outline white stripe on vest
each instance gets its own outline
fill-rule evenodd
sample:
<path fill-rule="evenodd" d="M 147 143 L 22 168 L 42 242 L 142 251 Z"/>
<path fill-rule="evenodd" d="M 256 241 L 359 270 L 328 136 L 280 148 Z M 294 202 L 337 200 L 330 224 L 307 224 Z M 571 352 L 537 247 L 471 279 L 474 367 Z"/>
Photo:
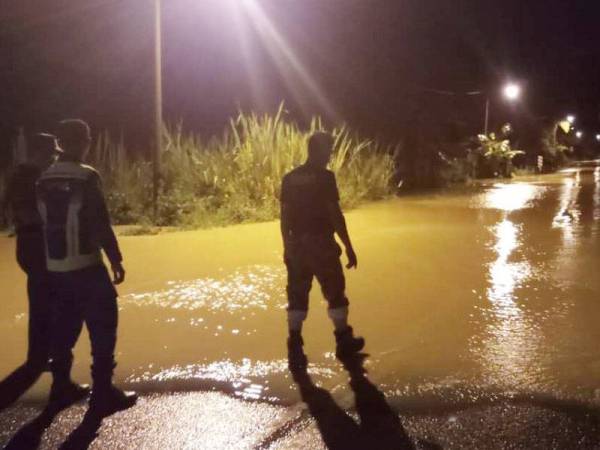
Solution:
<path fill-rule="evenodd" d="M 48 243 L 46 239 L 47 268 L 51 272 L 69 272 L 100 264 L 103 260 L 99 249 L 95 249 L 92 253 L 86 254 L 82 253 L 80 247 L 80 228 L 79 215 L 83 205 L 82 191 L 76 191 L 70 196 L 65 224 L 66 254 L 64 258 L 60 259 L 52 258 L 48 249 Z M 70 180 L 87 181 L 95 172 L 93 168 L 76 162 L 57 162 L 42 174 L 38 184 L 43 185 L 45 181 L 55 181 L 64 180 L 67 184 Z M 38 198 L 38 207 L 46 230 L 48 223 L 48 205 L 42 200 Z"/>

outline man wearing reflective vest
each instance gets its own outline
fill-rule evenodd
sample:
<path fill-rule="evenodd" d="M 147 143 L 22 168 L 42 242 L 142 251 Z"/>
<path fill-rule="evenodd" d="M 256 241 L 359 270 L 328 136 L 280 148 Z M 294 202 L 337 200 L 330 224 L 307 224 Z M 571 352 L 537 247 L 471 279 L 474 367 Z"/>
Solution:
<path fill-rule="evenodd" d="M 47 265 L 58 300 L 58 321 L 63 317 L 81 317 L 86 324 L 91 341 L 93 386 L 90 401 L 90 409 L 103 416 L 132 406 L 137 398 L 135 394 L 121 391 L 112 384 L 118 318 L 117 293 L 113 285 L 120 284 L 125 276 L 120 249 L 110 223 L 109 215 L 104 198 L 99 174 L 91 167 L 83 164 L 91 143 L 90 127 L 82 120 L 65 120 L 60 123 L 57 132 L 58 142 L 63 152 L 59 160 L 43 173 L 37 184 L 38 206 L 44 225 Z M 60 331 L 52 346 L 52 371 L 56 374 L 69 369 L 72 358 L 70 350 L 79 335 L 81 326 L 79 320 L 70 320 L 71 326 Z M 105 253 L 110 263 L 113 275 L 112 281 L 102 259 L 101 249 Z"/>

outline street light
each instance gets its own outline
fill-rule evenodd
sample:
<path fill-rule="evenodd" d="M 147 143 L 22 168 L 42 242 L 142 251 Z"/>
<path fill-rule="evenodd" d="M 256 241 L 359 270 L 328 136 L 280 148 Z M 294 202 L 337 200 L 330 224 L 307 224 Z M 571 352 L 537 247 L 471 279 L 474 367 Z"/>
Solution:
<path fill-rule="evenodd" d="M 596 140 L 600 142 L 600 133 L 598 135 L 597 133 L 595 137 L 596 139 Z"/>
<path fill-rule="evenodd" d="M 577 139 L 581 139 L 583 136 L 583 131 L 577 131 L 576 134 Z"/>
<path fill-rule="evenodd" d="M 517 100 L 520 96 L 521 92 L 521 87 L 518 85 L 513 83 L 509 83 L 504 87 L 503 91 L 505 98 L 509 100 L 509 101 L 513 101 Z"/>
<path fill-rule="evenodd" d="M 575 120 L 576 119 L 574 115 L 570 114 L 568 115 L 567 115 L 566 119 L 571 125 L 574 124 Z"/>
<path fill-rule="evenodd" d="M 508 101 L 512 102 L 516 101 L 520 98 L 522 90 L 519 84 L 513 83 L 508 83 L 502 88 L 503 95 Z M 485 115 L 484 128 L 484 133 L 487 137 L 489 128 L 490 104 L 490 100 L 489 95 L 486 99 Z"/>

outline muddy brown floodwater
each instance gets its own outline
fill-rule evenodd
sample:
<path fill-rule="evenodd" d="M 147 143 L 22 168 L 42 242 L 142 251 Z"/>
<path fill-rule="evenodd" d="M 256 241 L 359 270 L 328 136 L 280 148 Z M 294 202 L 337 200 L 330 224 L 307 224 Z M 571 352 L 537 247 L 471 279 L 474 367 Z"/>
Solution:
<path fill-rule="evenodd" d="M 600 390 L 600 278 L 597 273 L 600 259 L 600 167 L 577 167 L 555 174 L 370 204 L 346 215 L 359 259 L 358 270 L 347 272 L 352 322 L 357 332 L 365 336 L 370 357 L 365 365 L 373 381 L 384 391 L 395 408 L 445 407 L 487 401 L 521 394 L 598 403 Z M 196 231 L 121 238 L 128 278 L 121 288 L 117 382 L 146 391 L 216 389 L 247 398 L 292 404 L 300 398 L 286 368 L 285 272 L 282 263 L 278 222 Z M 0 237 L 0 281 L 3 291 L 0 321 L 0 377 L 22 362 L 26 347 L 26 309 L 24 277 L 13 262 L 14 239 Z M 332 354 L 334 339 L 320 291 L 314 288 L 304 335 L 313 379 L 336 394 L 341 403 L 354 401 L 343 369 Z M 89 347 L 85 333 L 76 350 L 75 379 L 89 380 Z M 45 397 L 49 382 L 47 376 L 28 393 L 29 398 Z"/>

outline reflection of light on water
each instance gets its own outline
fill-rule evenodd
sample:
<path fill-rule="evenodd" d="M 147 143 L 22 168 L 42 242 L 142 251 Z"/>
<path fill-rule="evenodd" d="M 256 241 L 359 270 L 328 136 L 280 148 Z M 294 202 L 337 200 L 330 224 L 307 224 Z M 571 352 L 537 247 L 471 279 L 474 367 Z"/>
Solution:
<path fill-rule="evenodd" d="M 222 279 L 202 278 L 190 281 L 170 282 L 168 287 L 158 291 L 126 295 L 121 298 L 121 303 L 128 303 L 143 306 L 149 305 L 172 309 L 216 311 L 226 311 L 231 313 L 252 308 L 265 309 L 275 301 L 279 302 L 285 298 L 283 290 L 284 269 L 267 266 L 253 266 L 246 270 L 238 271 Z"/>
<path fill-rule="evenodd" d="M 577 172 L 575 179 L 565 179 L 560 196 L 560 206 L 558 211 L 553 220 L 553 228 L 563 228 L 563 240 L 567 243 L 573 240 L 573 225 L 579 222 L 581 214 L 577 204 L 577 198 L 580 188 L 580 173 Z"/>
<path fill-rule="evenodd" d="M 594 183 L 593 206 L 593 221 L 592 230 L 594 235 L 596 235 L 598 231 L 598 222 L 600 219 L 600 166 L 594 170 Z"/>
<path fill-rule="evenodd" d="M 577 201 L 581 188 L 580 182 L 581 180 L 579 171 L 577 171 L 574 178 L 565 179 L 560 194 L 560 205 L 552 224 L 553 228 L 560 229 L 562 242 L 562 247 L 558 250 L 557 257 L 557 265 L 554 279 L 563 283 L 570 284 L 575 270 L 573 259 L 578 241 L 576 231 L 576 227 L 579 223 L 581 214 Z"/>
<path fill-rule="evenodd" d="M 542 187 L 529 184 L 516 183 L 512 184 L 495 184 L 493 189 L 485 193 L 484 198 L 484 207 L 506 211 L 512 211 L 525 208 L 533 200 L 543 191 Z"/>
<path fill-rule="evenodd" d="M 288 373 L 288 363 L 287 359 L 268 361 L 253 361 L 247 357 L 238 362 L 227 360 L 217 361 L 205 364 L 191 364 L 183 366 L 176 366 L 156 372 L 152 371 L 152 364 L 148 366 L 148 370 L 138 376 L 129 377 L 126 381 L 139 386 L 151 387 L 155 389 L 161 385 L 171 390 L 220 389 L 231 393 L 242 398 L 253 400 L 278 400 L 270 392 L 270 380 L 274 377 L 282 377 Z M 335 376 L 335 372 L 330 368 L 312 364 L 309 373 L 324 378 L 331 378 Z"/>
<path fill-rule="evenodd" d="M 553 227 L 560 232 L 562 244 L 557 252 L 553 278 L 565 289 L 590 282 L 593 276 L 589 273 L 582 272 L 582 266 L 576 263 L 583 258 L 591 257 L 590 262 L 595 261 L 595 256 L 591 249 L 597 244 L 600 215 L 600 167 L 596 167 L 592 172 L 585 168 L 576 170 L 571 177 L 565 180 L 561 187 L 560 194 L 560 204 L 553 221 Z"/>
<path fill-rule="evenodd" d="M 519 230 L 510 220 L 505 220 L 496 226 L 495 231 L 497 242 L 494 248 L 498 254 L 498 258 L 490 265 L 489 273 L 491 285 L 488 291 L 488 295 L 493 304 L 503 309 L 512 309 L 517 308 L 514 301 L 513 294 L 515 289 L 524 280 L 530 276 L 531 270 L 528 262 L 513 263 L 509 262 L 509 257 L 519 244 L 518 238 Z"/>
<path fill-rule="evenodd" d="M 507 185 L 496 185 L 495 189 L 488 192 L 485 203 L 487 207 L 505 211 L 503 220 L 492 228 L 494 235 L 494 250 L 497 256 L 495 260 L 489 264 L 489 279 L 490 285 L 487 291 L 487 295 L 492 307 L 493 316 L 487 330 L 488 337 L 482 343 L 483 347 L 480 351 L 491 383 L 505 386 L 508 382 L 512 387 L 524 384 L 533 378 L 532 359 L 535 355 L 540 338 L 535 326 L 518 303 L 515 292 L 532 274 L 531 264 L 527 260 L 515 261 L 517 251 L 522 244 L 520 234 L 522 229 L 506 217 L 510 212 L 530 206 L 533 199 L 541 192 L 539 187 L 525 184 L 509 184 Z"/>

